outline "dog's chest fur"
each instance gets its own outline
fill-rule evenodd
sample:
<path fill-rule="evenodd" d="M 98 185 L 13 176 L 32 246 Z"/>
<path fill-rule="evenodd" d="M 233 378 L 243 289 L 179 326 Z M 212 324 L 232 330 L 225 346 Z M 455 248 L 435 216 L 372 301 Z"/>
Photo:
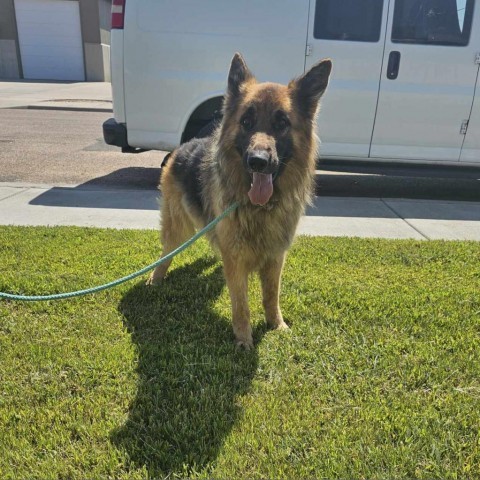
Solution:
<path fill-rule="evenodd" d="M 226 229 L 231 248 L 235 249 L 261 261 L 270 256 L 274 257 L 289 248 L 293 240 L 298 222 L 310 197 L 312 182 L 312 176 L 307 172 L 296 178 L 288 178 L 289 172 L 288 166 L 282 176 L 276 179 L 274 185 L 274 192 L 268 203 L 264 206 L 256 206 L 251 204 L 246 194 L 248 190 L 248 184 L 242 182 L 230 183 L 223 178 L 217 178 L 218 185 L 215 190 L 221 195 L 216 199 L 212 197 L 212 192 L 206 192 L 206 196 L 210 198 L 213 204 L 218 204 L 214 210 L 216 216 L 235 200 L 240 203 L 239 208 L 224 221 L 230 223 Z M 237 174 L 232 178 L 238 178 Z"/>
<path fill-rule="evenodd" d="M 233 228 L 230 230 L 234 232 L 233 239 L 234 241 L 232 247 L 242 250 L 248 250 L 254 255 L 263 257 L 267 254 L 274 255 L 288 248 L 292 242 L 299 216 L 299 212 L 285 210 L 285 206 L 279 201 L 273 201 L 265 207 L 260 207 L 246 204 L 242 204 L 232 217 Z"/>
<path fill-rule="evenodd" d="M 251 204 L 248 198 L 249 181 L 240 159 L 226 155 L 222 155 L 219 150 L 212 149 L 212 139 L 202 139 L 193 141 L 180 147 L 175 158 L 172 173 L 184 193 L 184 200 L 197 226 L 204 226 L 220 214 L 234 202 L 239 202 L 239 208 L 222 221 L 209 238 L 215 246 L 227 248 L 261 263 L 265 258 L 272 257 L 288 249 L 293 239 L 298 222 L 310 197 L 312 182 L 312 177 L 308 168 L 300 169 L 297 165 L 294 169 L 287 166 L 280 177 L 275 180 L 273 196 L 265 206 L 256 206 Z"/>

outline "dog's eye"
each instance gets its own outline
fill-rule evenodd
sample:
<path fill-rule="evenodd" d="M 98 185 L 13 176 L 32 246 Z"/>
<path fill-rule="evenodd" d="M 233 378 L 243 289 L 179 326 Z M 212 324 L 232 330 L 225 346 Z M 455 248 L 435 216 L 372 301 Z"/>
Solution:
<path fill-rule="evenodd" d="M 247 131 L 252 129 L 253 127 L 253 120 L 249 117 L 245 117 L 241 120 L 241 124 L 244 129 L 247 130 Z"/>
<path fill-rule="evenodd" d="M 289 123 L 287 119 L 283 118 L 280 118 L 276 120 L 274 124 L 274 129 L 278 132 L 282 132 L 287 129 L 287 128 L 289 125 Z"/>

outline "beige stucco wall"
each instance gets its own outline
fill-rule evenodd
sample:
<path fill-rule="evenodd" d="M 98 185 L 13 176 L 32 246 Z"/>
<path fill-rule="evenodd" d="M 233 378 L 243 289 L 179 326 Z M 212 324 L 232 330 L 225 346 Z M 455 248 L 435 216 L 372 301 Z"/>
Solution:
<path fill-rule="evenodd" d="M 110 16 L 111 0 L 78 0 L 79 4 L 81 29 L 84 51 L 85 76 L 87 81 L 110 81 Z M 0 0 L 0 78 L 17 79 L 23 77 L 15 14 L 14 0 Z"/>
<path fill-rule="evenodd" d="M 0 78 L 9 79 L 17 79 L 21 78 L 21 66 L 19 60 L 19 51 L 17 37 L 17 32 L 14 5 L 13 0 L 0 0 Z"/>

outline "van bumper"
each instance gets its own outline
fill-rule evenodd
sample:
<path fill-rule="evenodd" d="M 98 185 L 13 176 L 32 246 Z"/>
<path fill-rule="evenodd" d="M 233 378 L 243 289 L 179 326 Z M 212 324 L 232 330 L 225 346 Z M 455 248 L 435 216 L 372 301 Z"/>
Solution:
<path fill-rule="evenodd" d="M 127 136 L 127 130 L 126 125 L 121 123 L 117 123 L 114 118 L 108 118 L 103 124 L 103 133 L 104 139 L 106 144 L 120 147 L 123 149 L 127 149 L 131 147 L 128 145 Z"/>

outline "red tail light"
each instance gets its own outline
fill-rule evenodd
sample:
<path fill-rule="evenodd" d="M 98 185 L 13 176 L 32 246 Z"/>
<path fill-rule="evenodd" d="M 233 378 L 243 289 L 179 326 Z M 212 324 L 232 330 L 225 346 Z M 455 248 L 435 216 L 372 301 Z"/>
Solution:
<path fill-rule="evenodd" d="M 124 29 L 125 2 L 126 0 L 112 0 L 111 15 L 112 29 Z"/>

